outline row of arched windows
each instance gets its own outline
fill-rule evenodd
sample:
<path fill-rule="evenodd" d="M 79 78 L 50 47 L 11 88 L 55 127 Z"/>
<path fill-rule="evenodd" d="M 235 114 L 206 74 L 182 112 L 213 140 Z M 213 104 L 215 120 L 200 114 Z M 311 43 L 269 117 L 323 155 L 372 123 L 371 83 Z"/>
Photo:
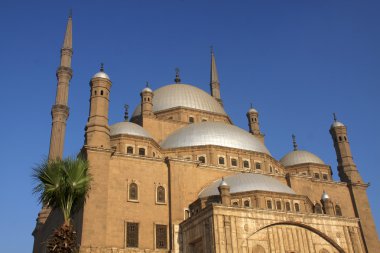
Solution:
<path fill-rule="evenodd" d="M 322 205 L 318 203 L 317 202 L 314 206 L 314 213 L 318 214 L 322 214 L 324 213 L 322 207 Z M 335 206 L 335 215 L 338 216 L 342 216 L 342 212 L 341 208 L 337 203 Z"/>
<path fill-rule="evenodd" d="M 138 202 L 139 200 L 139 187 L 137 183 L 133 182 L 129 184 L 128 191 L 128 200 L 131 201 Z M 156 202 L 160 204 L 165 204 L 166 202 L 166 190 L 164 186 L 160 185 L 156 187 Z"/>
<path fill-rule="evenodd" d="M 230 165 L 233 167 L 237 167 L 238 165 L 238 159 L 236 158 L 231 158 L 230 161 Z M 226 160 L 224 156 L 219 156 L 218 159 L 218 164 L 220 165 L 224 165 L 226 164 Z M 201 155 L 197 157 L 197 160 L 201 163 L 206 163 L 206 157 L 205 155 Z M 249 160 L 243 160 L 242 166 L 245 168 L 249 169 L 251 167 L 250 164 Z M 255 169 L 260 170 L 262 169 L 262 164 L 259 162 L 255 162 Z M 191 159 L 190 157 L 189 159 Z"/>
<path fill-rule="evenodd" d="M 274 201 L 275 205 L 275 209 L 273 206 L 273 204 L 272 200 L 268 200 L 266 201 L 267 209 L 269 209 L 284 210 L 289 212 L 292 211 L 291 208 L 291 203 L 287 201 L 285 204 L 284 209 L 282 204 L 283 203 L 279 200 Z M 298 203 L 294 203 L 294 211 L 296 212 L 300 212 L 300 204 Z"/>

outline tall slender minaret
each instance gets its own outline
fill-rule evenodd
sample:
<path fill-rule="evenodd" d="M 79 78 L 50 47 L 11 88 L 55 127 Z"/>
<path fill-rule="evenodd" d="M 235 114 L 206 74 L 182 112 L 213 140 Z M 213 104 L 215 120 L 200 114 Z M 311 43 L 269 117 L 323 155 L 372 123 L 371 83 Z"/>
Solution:
<path fill-rule="evenodd" d="M 71 13 L 70 13 L 67 25 L 63 46 L 61 50 L 61 61 L 56 73 L 57 79 L 57 87 L 55 103 L 52 107 L 51 111 L 52 119 L 51 137 L 50 140 L 49 157 L 48 155 L 49 160 L 56 159 L 61 159 L 63 154 L 64 142 L 66 126 L 66 122 L 69 115 L 68 99 L 69 83 L 72 77 L 71 61 L 73 52 L 72 45 L 72 17 Z"/>
<path fill-rule="evenodd" d="M 249 130 L 250 133 L 255 136 L 263 143 L 264 143 L 264 134 L 260 131 L 259 122 L 259 114 L 257 110 L 253 108 L 252 103 L 251 104 L 250 108 L 246 114 L 248 120 Z"/>
<path fill-rule="evenodd" d="M 210 79 L 210 83 L 211 95 L 223 106 L 220 93 L 220 84 L 219 80 L 218 75 L 215 58 L 213 47 L 211 47 L 211 64 Z"/>
<path fill-rule="evenodd" d="M 334 114 L 334 121 L 330 129 L 330 134 L 331 134 L 336 152 L 338 165 L 338 171 L 341 181 L 345 182 L 360 183 L 364 183 L 355 164 L 351 152 L 350 145 L 348 139 L 346 126 L 342 122 L 337 121 L 335 113 Z"/>

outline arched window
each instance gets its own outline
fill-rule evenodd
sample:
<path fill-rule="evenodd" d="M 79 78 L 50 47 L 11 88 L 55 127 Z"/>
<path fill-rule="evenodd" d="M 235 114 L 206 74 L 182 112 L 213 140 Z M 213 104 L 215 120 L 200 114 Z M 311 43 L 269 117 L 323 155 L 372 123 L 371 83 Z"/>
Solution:
<path fill-rule="evenodd" d="M 192 123 L 194 123 L 194 117 L 189 116 L 191 117 L 189 117 L 189 122 Z"/>
<path fill-rule="evenodd" d="M 248 160 L 244 160 L 243 163 L 243 167 L 245 168 L 249 168 L 250 167 L 249 162 Z"/>
<path fill-rule="evenodd" d="M 138 200 L 138 185 L 135 183 L 131 183 L 129 186 L 129 200 Z"/>
<path fill-rule="evenodd" d="M 133 154 L 133 147 L 132 146 L 128 146 L 127 149 L 127 154 Z"/>
<path fill-rule="evenodd" d="M 282 208 L 281 201 L 276 201 L 276 208 L 277 210 L 281 210 Z"/>
<path fill-rule="evenodd" d="M 145 148 L 139 148 L 139 155 L 141 156 L 145 156 Z"/>
<path fill-rule="evenodd" d="M 198 159 L 199 162 L 204 163 L 206 162 L 205 156 L 199 156 Z"/>
<path fill-rule="evenodd" d="M 320 204 L 318 203 L 316 203 L 314 207 L 314 212 L 318 214 L 322 214 L 322 208 Z"/>
<path fill-rule="evenodd" d="M 342 216 L 342 214 L 341 207 L 338 205 L 336 205 L 335 208 L 336 216 Z"/>
<path fill-rule="evenodd" d="M 103 90 L 101 90 L 100 95 L 103 95 L 104 94 Z"/>
<path fill-rule="evenodd" d="M 347 141 L 346 135 L 345 137 L 344 135 L 344 140 Z"/>
<path fill-rule="evenodd" d="M 340 135 L 339 137 L 339 141 L 342 141 L 342 137 Z"/>
<path fill-rule="evenodd" d="M 286 202 L 285 205 L 286 211 L 291 211 L 291 209 L 290 202 Z"/>
<path fill-rule="evenodd" d="M 269 169 L 270 173 L 273 173 L 273 167 L 270 165 Z"/>
<path fill-rule="evenodd" d="M 255 164 L 255 168 L 259 170 L 260 168 L 261 170 L 261 163 L 257 162 Z"/>
<path fill-rule="evenodd" d="M 244 207 L 250 207 L 250 201 L 249 200 L 245 200 L 244 203 Z"/>
<path fill-rule="evenodd" d="M 235 166 L 236 168 L 237 164 L 237 159 L 233 158 L 231 160 L 231 166 Z"/>
<path fill-rule="evenodd" d="M 295 203 L 294 205 L 295 209 L 296 212 L 300 212 L 300 207 L 299 203 Z"/>
<path fill-rule="evenodd" d="M 267 207 L 268 209 L 272 209 L 272 201 L 270 200 L 265 201 L 267 202 Z"/>
<path fill-rule="evenodd" d="M 166 199 L 165 194 L 165 188 L 162 186 L 158 186 L 157 189 L 157 202 L 160 203 L 165 203 L 166 200 L 164 199 Z"/>
<path fill-rule="evenodd" d="M 233 201 L 232 204 L 234 206 L 239 206 L 239 205 L 238 201 Z"/>
<path fill-rule="evenodd" d="M 94 93 L 94 95 L 97 95 L 97 90 L 95 90 Z"/>
<path fill-rule="evenodd" d="M 224 157 L 219 157 L 218 162 L 220 163 L 218 164 L 224 165 L 225 164 L 225 160 Z"/>

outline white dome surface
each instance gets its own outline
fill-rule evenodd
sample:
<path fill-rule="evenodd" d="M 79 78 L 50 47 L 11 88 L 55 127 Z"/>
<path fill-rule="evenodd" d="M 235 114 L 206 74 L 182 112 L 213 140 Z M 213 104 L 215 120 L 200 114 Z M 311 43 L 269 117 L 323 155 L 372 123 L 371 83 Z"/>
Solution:
<path fill-rule="evenodd" d="M 220 122 L 201 122 L 197 123 L 191 124 L 176 131 L 170 135 L 161 143 L 161 147 L 165 149 L 196 146 L 209 145 L 213 145 L 225 147 L 234 148 L 264 153 L 270 155 L 270 153 L 263 143 L 259 141 L 256 137 L 244 130 L 236 126 Z"/>
<path fill-rule="evenodd" d="M 285 166 L 292 166 L 294 165 L 308 163 L 325 164 L 319 157 L 310 152 L 303 150 L 297 150 L 287 153 L 282 159 L 281 157 L 280 163 L 284 165 Z"/>
<path fill-rule="evenodd" d="M 101 71 L 97 73 L 91 78 L 104 78 L 110 80 L 109 76 L 105 73 L 105 72 Z"/>
<path fill-rule="evenodd" d="M 154 91 L 153 104 L 153 112 L 157 112 L 159 111 L 177 107 L 183 107 L 201 110 L 220 114 L 227 115 L 221 105 L 214 98 L 204 91 L 194 86 L 186 84 L 169 84 L 171 85 L 164 86 Z M 141 106 L 137 106 L 133 114 L 133 117 L 137 116 L 141 114 Z"/>
<path fill-rule="evenodd" d="M 224 180 L 230 188 L 230 193 L 235 193 L 253 191 L 257 190 L 264 191 L 283 193 L 292 194 L 296 194 L 291 188 L 277 180 L 269 176 L 264 175 L 260 174 L 246 173 L 240 173 L 232 176 L 224 177 Z M 218 179 L 212 183 L 200 192 L 198 196 L 200 198 L 202 198 L 210 196 L 219 195 L 218 187 L 221 183 L 223 179 Z"/>
<path fill-rule="evenodd" d="M 332 125 L 331 124 L 331 128 L 344 126 L 344 124 L 338 121 L 334 121 Z"/>
<path fill-rule="evenodd" d="M 130 135 L 143 137 L 148 138 L 152 138 L 151 136 L 145 129 L 138 125 L 134 123 L 130 122 L 120 122 L 110 126 L 110 134 L 111 136 L 121 134 L 126 134 Z"/>

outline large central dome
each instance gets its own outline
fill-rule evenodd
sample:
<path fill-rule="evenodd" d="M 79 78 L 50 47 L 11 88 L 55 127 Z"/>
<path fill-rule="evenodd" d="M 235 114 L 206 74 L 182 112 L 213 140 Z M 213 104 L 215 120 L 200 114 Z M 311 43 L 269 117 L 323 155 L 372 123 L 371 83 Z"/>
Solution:
<path fill-rule="evenodd" d="M 204 91 L 198 88 L 191 85 L 185 84 L 172 84 L 160 88 L 154 91 L 153 104 L 153 112 L 156 112 L 177 107 L 182 107 L 200 110 L 219 114 L 226 115 L 226 113 L 220 104 L 214 98 Z M 141 107 L 137 106 L 133 114 L 133 117 L 141 114 Z"/>
<path fill-rule="evenodd" d="M 173 148 L 209 145 L 213 145 L 225 147 L 234 148 L 270 154 L 268 150 L 263 143 L 254 136 L 246 131 L 236 126 L 219 122 L 201 122 L 199 123 L 191 124 L 176 131 L 170 135 L 161 143 L 161 147 L 165 149 Z"/>

